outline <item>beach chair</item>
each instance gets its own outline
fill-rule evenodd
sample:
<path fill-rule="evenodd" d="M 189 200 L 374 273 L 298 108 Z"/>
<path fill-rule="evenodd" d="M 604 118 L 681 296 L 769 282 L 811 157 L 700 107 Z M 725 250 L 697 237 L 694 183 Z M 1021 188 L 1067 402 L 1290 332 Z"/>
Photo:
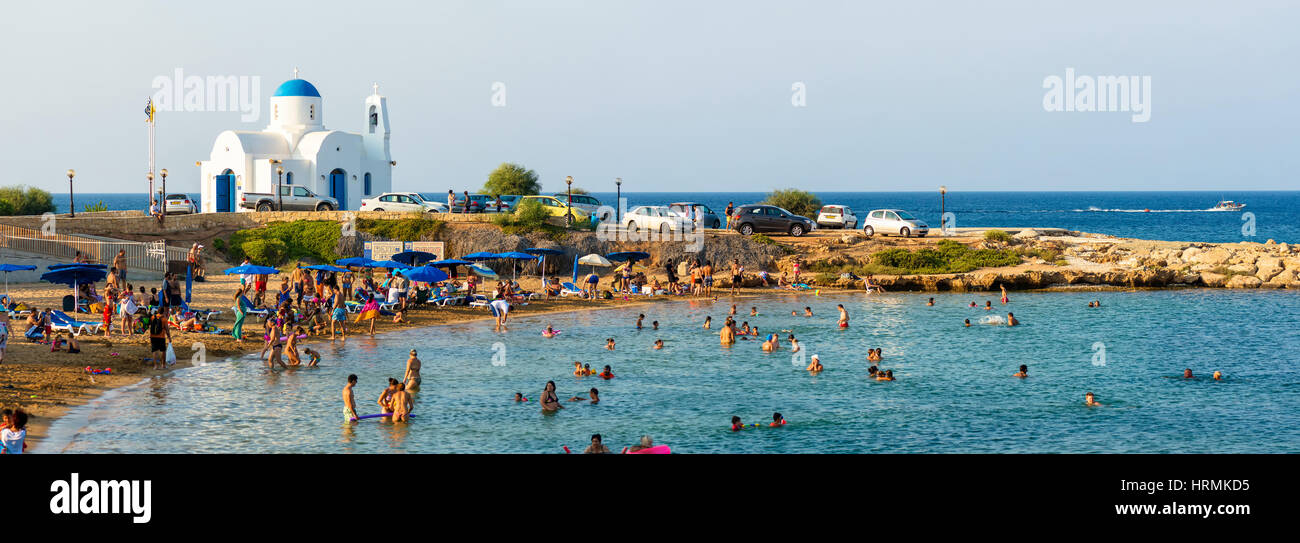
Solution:
<path fill-rule="evenodd" d="M 486 308 L 489 304 L 489 300 L 486 295 L 479 294 L 475 294 L 469 302 L 468 305 L 471 307 L 481 307 Z"/>
<path fill-rule="evenodd" d="M 563 296 L 576 295 L 581 296 L 586 294 L 572 282 L 564 282 L 560 284 L 562 288 L 559 295 Z"/>
<path fill-rule="evenodd" d="M 75 335 L 80 335 L 83 331 L 93 335 L 98 332 L 102 326 L 102 322 L 81 321 L 74 319 L 61 311 L 56 310 L 52 312 L 51 321 L 51 328 L 55 330 L 67 331 Z"/>
<path fill-rule="evenodd" d="M 183 302 L 180 306 L 183 312 L 190 313 L 194 313 L 198 321 L 205 324 L 211 318 L 223 313 L 219 310 L 193 309 L 189 307 L 188 303 Z"/>

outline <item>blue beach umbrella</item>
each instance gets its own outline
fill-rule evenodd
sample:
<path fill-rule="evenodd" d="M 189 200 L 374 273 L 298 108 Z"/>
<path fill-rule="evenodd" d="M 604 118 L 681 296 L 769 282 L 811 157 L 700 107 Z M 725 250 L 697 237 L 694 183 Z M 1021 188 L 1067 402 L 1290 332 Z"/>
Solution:
<path fill-rule="evenodd" d="M 445 259 L 428 263 L 425 265 L 440 268 L 449 268 L 454 272 L 456 266 L 472 266 L 473 262 L 457 259 Z"/>
<path fill-rule="evenodd" d="M 629 261 L 634 263 L 638 261 L 650 259 L 649 253 L 638 251 L 627 251 L 625 252 L 617 252 L 604 255 L 608 260 L 622 262 Z"/>
<path fill-rule="evenodd" d="M 35 265 L 19 265 L 9 264 L 0 264 L 0 271 L 5 272 L 5 298 L 9 300 L 8 275 L 10 271 L 33 271 L 37 269 Z"/>
<path fill-rule="evenodd" d="M 75 303 L 77 285 L 83 283 L 99 281 L 105 279 L 107 275 L 107 271 L 103 269 L 88 267 L 65 267 L 47 272 L 41 275 L 41 280 L 57 284 L 65 284 L 71 286 L 73 290 L 73 298 Z"/>
<path fill-rule="evenodd" d="M 465 260 L 472 261 L 480 261 L 495 260 L 499 258 L 496 253 L 486 252 L 476 252 L 461 257 Z"/>
<path fill-rule="evenodd" d="M 345 272 L 349 271 L 348 269 L 336 266 L 325 264 L 320 264 L 318 265 L 306 266 L 302 269 L 318 270 L 322 271 L 339 272 Z"/>
<path fill-rule="evenodd" d="M 364 267 L 371 268 L 401 269 L 410 267 L 411 266 L 390 260 L 385 261 L 372 261 L 364 265 Z"/>
<path fill-rule="evenodd" d="M 541 278 L 543 287 L 544 289 L 546 284 L 545 275 L 545 260 L 547 255 L 560 255 L 564 254 L 564 251 L 551 248 L 528 248 L 523 251 L 528 254 L 540 256 L 541 271 Z"/>
<path fill-rule="evenodd" d="M 79 263 L 70 263 L 68 264 L 56 264 L 47 266 L 47 269 L 52 271 L 61 269 L 77 267 L 96 269 L 102 269 L 106 270 L 108 266 L 103 264 Z"/>
<path fill-rule="evenodd" d="M 522 252 L 513 251 L 509 252 L 499 253 L 495 256 L 500 259 L 519 260 L 532 260 L 538 258 L 530 254 Z M 512 281 L 516 280 L 515 267 L 512 262 Z"/>
<path fill-rule="evenodd" d="M 245 275 L 278 274 L 279 270 L 273 267 L 248 264 L 226 269 L 223 273 L 227 275 Z"/>
<path fill-rule="evenodd" d="M 364 257 L 351 257 L 336 260 L 334 265 L 349 267 L 363 267 L 372 261 L 371 259 Z"/>
<path fill-rule="evenodd" d="M 438 257 L 435 254 L 423 251 L 405 251 L 392 255 L 391 260 L 412 266 L 420 265 L 432 261 Z"/>
<path fill-rule="evenodd" d="M 421 266 L 396 271 L 395 273 L 402 275 L 413 281 L 428 283 L 435 283 L 445 281 L 450 278 L 447 273 L 437 268 L 429 266 Z"/>

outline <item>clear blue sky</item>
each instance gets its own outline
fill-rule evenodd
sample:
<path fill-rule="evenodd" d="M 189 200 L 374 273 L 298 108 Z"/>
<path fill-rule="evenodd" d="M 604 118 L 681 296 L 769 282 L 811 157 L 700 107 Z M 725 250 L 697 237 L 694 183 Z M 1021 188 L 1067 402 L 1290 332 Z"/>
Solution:
<path fill-rule="evenodd" d="M 158 128 L 158 166 L 170 168 L 169 187 L 196 192 L 199 168 L 219 130 L 265 128 L 268 98 L 295 66 L 323 93 L 326 127 L 357 132 L 363 126 L 362 101 L 376 80 L 389 100 L 396 189 L 432 191 L 476 189 L 499 162 L 513 160 L 538 171 L 547 189 L 560 189 L 567 174 L 586 190 L 609 191 L 618 175 L 629 191 L 764 190 L 793 186 L 817 190 L 930 190 L 942 183 L 955 190 L 1299 189 L 1300 3 L 1280 1 L 1210 2 L 1159 1 L 995 2 L 540 1 L 388 2 L 378 1 L 68 2 L 10 2 L 0 23 L 2 184 L 22 183 L 66 192 L 65 169 L 78 169 L 78 192 L 144 192 L 147 160 L 143 107 L 155 75 L 261 75 L 262 119 L 242 124 L 236 112 L 163 113 Z M 1133 124 L 1128 113 L 1044 112 L 1043 77 L 1063 74 L 1068 66 L 1081 75 L 1150 75 L 1153 83 L 1150 122 Z M 491 85 L 506 83 L 506 108 L 491 106 Z M 792 83 L 805 83 L 807 107 L 791 106 Z"/>

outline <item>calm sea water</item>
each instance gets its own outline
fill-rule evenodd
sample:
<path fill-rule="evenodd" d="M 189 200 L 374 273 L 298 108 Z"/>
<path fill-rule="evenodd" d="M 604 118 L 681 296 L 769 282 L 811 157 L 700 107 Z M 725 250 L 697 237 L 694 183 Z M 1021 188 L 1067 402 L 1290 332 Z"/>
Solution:
<path fill-rule="evenodd" d="M 592 433 L 601 433 L 615 451 L 646 434 L 682 453 L 910 452 L 925 453 L 1131 452 L 1184 453 L 1300 452 L 1300 332 L 1292 317 L 1300 311 L 1300 295 L 1293 291 L 1181 291 L 1014 293 L 1009 307 L 994 302 L 996 315 L 1013 310 L 1024 326 L 960 325 L 990 314 L 965 305 L 993 297 L 987 294 L 937 294 L 934 308 L 919 294 L 800 296 L 740 301 L 739 319 L 766 331 L 792 330 L 808 354 L 818 353 L 827 370 L 812 377 L 787 349 L 765 355 L 754 340 L 721 349 L 715 332 L 699 328 L 705 315 L 723 321 L 730 302 L 687 302 L 516 319 L 508 333 L 494 333 L 485 321 L 349 340 L 346 347 L 325 347 L 322 368 L 271 372 L 251 359 L 217 362 L 172 373 L 106 396 L 56 422 L 41 449 L 84 453 L 203 452 L 266 453 L 458 452 L 561 453 L 563 444 L 580 451 Z M 342 423 L 340 393 L 347 374 L 357 373 L 360 411 L 370 413 L 387 377 L 400 376 L 408 349 L 418 348 L 424 361 L 424 389 L 415 394 L 416 418 L 406 426 L 371 420 L 354 425 Z M 555 380 L 562 400 L 597 386 L 603 399 L 599 405 L 572 403 L 556 415 L 542 415 L 535 401 L 517 404 L 510 399 L 516 390 L 535 400 L 547 380 Z M 866 377 L 865 350 L 880 346 L 897 382 L 877 382 Z M 789 426 L 729 432 L 730 416 L 766 423 L 775 410 L 785 414 Z M 575 359 L 599 367 L 610 363 L 617 377 L 609 381 L 571 376 Z M 835 303 L 844 303 L 854 320 L 848 330 L 837 330 Z M 633 329 L 637 312 L 660 322 L 660 331 Z M 1094 391 L 1104 408 L 1081 405 L 1085 391 Z M 563 333 L 545 340 L 538 333 L 548 322 Z M 1021 363 L 1030 366 L 1028 380 L 1010 377 Z M 807 305 L 815 310 L 812 318 L 789 316 Z M 649 349 L 656 337 L 668 344 L 662 352 Z M 617 339 L 617 351 L 604 350 L 606 337 Z M 1228 377 L 1219 383 L 1207 378 L 1216 369 Z M 1182 380 L 1182 369 L 1192 368 L 1198 378 Z M 1086 308 L 1091 299 L 1101 299 L 1102 309 Z"/>
<path fill-rule="evenodd" d="M 1279 242 L 1300 243 L 1300 191 L 1226 191 L 1211 192 L 952 192 L 947 195 L 945 210 L 954 213 L 959 227 L 1056 227 L 1128 237 L 1182 241 L 1218 242 L 1263 241 L 1271 238 Z M 817 192 L 823 203 L 847 205 L 860 213 L 879 208 L 902 208 L 912 212 L 932 225 L 940 224 L 941 206 L 938 193 L 895 192 L 885 193 L 847 192 Z M 660 205 L 680 201 L 697 201 L 710 206 L 720 214 L 730 200 L 738 205 L 764 200 L 765 193 L 668 193 L 624 192 L 629 208 L 639 205 Z M 102 200 L 110 209 L 144 209 L 148 198 L 143 194 L 77 194 L 77 206 Z M 1223 212 L 1209 211 L 1222 198 L 1248 204 L 1242 212 Z M 612 207 L 617 200 L 614 192 L 591 194 Z M 56 195 L 55 202 L 61 212 L 66 211 L 67 199 Z M 1248 221 L 1252 223 L 1255 236 L 1247 236 L 1242 232 Z M 446 194 L 429 193 L 428 197 L 443 201 Z"/>

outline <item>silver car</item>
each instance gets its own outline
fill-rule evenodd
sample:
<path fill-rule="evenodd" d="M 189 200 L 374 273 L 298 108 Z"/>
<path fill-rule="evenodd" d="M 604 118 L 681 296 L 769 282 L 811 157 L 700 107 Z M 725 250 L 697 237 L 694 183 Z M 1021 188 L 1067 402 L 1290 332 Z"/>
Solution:
<path fill-rule="evenodd" d="M 694 202 L 679 202 L 669 204 L 668 208 L 684 217 L 690 217 L 690 208 L 694 206 L 696 223 L 703 228 L 721 229 L 722 225 L 722 218 L 712 210 L 707 205 Z"/>
<path fill-rule="evenodd" d="M 925 237 L 928 233 L 929 229 L 927 224 L 905 211 L 896 209 L 879 209 L 869 212 L 863 221 L 863 231 L 868 237 L 878 233 L 885 235 L 898 235 L 904 237 L 910 237 L 914 235 L 918 237 Z"/>

